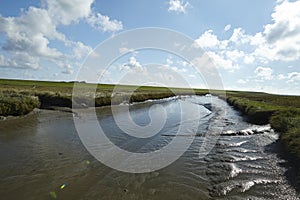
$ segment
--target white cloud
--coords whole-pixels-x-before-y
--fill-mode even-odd
[[[300,57],[300,1],[295,1],[281,0],[276,2],[275,8],[272,14],[272,22],[264,26],[262,31],[252,34],[247,33],[243,28],[236,28],[232,30],[232,35],[228,39],[220,40],[212,30],[206,31],[195,40],[195,47],[202,47],[208,54],[214,62],[217,67],[230,71],[243,68],[241,67],[266,66],[271,66],[278,61],[289,64],[291,62],[299,61]],[[259,79],[252,78],[263,87],[269,87],[266,85],[262,86],[266,80],[271,80],[275,78],[278,80],[287,80],[287,83],[295,83],[295,85],[299,84],[299,72],[294,72],[287,74],[282,74],[276,75],[271,67],[257,67],[255,70],[256,75]],[[224,27],[224,31],[232,29],[229,25]],[[242,84],[246,80],[238,80],[236,81]],[[290,65],[288,68],[292,68]]]
[[[283,3],[276,6],[274,11],[271,16],[274,23],[266,25],[265,28],[264,32],[266,35],[268,42],[273,43],[279,40],[285,39],[287,38],[296,36],[300,32],[299,28],[300,24],[299,20],[300,18],[300,2],[298,1],[293,2],[285,1]]]
[[[254,72],[258,78],[259,77],[260,77],[265,80],[272,80],[273,78],[273,70],[271,68],[267,67],[257,67]]]
[[[71,0],[73,1],[65,0],[47,0],[46,3],[47,8],[49,15],[54,21],[57,24],[69,25],[71,23],[75,21],[75,22],[82,18],[85,18],[89,16],[91,12],[91,6],[94,1],[95,0]]]
[[[290,83],[300,82],[300,72],[292,72],[285,75],[283,74],[278,74],[277,77],[278,80],[288,80],[285,82]]]
[[[64,70],[60,73],[65,74],[66,74],[70,75],[74,73],[75,72],[71,69],[66,69]]]
[[[197,45],[202,48],[207,48],[218,47],[220,43],[220,42],[217,37],[218,36],[214,35],[212,30],[207,30],[209,31],[205,31],[199,38],[195,40],[195,45]]]
[[[183,65],[181,66],[185,67],[189,65],[189,63],[185,61],[179,61],[178,64]]]
[[[275,7],[274,13],[273,11],[272,16],[273,23],[265,26],[264,32],[263,32],[269,45],[273,48],[277,58],[281,60],[290,61],[300,58],[300,1],[284,1]]]
[[[176,67],[165,66],[168,67],[169,67],[174,71],[178,73],[184,73],[188,71],[184,68],[180,68]]]
[[[277,75],[277,77],[279,80],[283,80],[287,78],[285,75],[281,74]]]
[[[186,2],[179,0],[169,0],[169,6],[168,11],[170,12],[172,11],[180,13],[186,13],[186,10],[188,6],[190,6],[189,2],[186,1]]]
[[[227,57],[234,61],[238,61],[239,59],[244,57],[245,55],[243,51],[235,50],[231,50],[233,51],[226,51],[226,53],[225,53]]]
[[[105,16],[99,13],[93,13],[95,14],[91,14],[87,19],[87,22],[93,27],[99,30],[106,32],[106,31],[111,32],[115,32],[123,29],[123,25],[121,21],[113,20],[112,20],[107,16]]]
[[[53,23],[46,10],[41,9],[33,7],[30,7],[27,12],[23,13],[20,17],[11,17],[5,18],[0,16],[0,31],[5,33],[7,39],[2,48],[3,50],[8,51],[13,53],[18,52],[26,52],[33,56],[39,56],[49,58],[60,58],[64,55],[54,48],[49,48],[49,39],[65,40],[64,35],[56,31],[56,27]],[[43,20],[42,24],[40,20]]]
[[[166,60],[167,66],[169,66],[173,64],[174,63],[172,59],[168,58]]]
[[[245,55],[244,59],[244,63],[247,64],[253,64],[255,60],[254,56],[250,55]]]
[[[36,69],[40,68],[39,62],[39,58],[33,57],[28,54],[29,53],[23,52],[16,52],[13,56],[12,58],[7,58],[2,55],[0,55],[0,67],[3,68],[7,68],[32,69]]]
[[[123,64],[120,69],[123,70],[131,70],[133,72],[137,73],[141,73],[141,72],[143,73],[147,71],[147,69],[138,62],[134,56],[131,56],[128,61],[128,63]]]
[[[224,29],[225,32],[229,31],[231,28],[231,24],[229,24],[225,26]]]
[[[46,0],[41,2],[43,4],[41,8],[33,7],[29,7],[28,10],[22,11],[21,15],[16,17],[2,17],[0,14],[0,32],[4,33],[5,37],[5,41],[1,47],[5,54],[5,60],[1,62],[1,66],[18,68],[22,68],[26,67],[35,69],[41,66],[40,62],[45,61],[61,66],[62,61],[66,63],[71,62],[75,59],[79,60],[85,57],[92,49],[92,48],[80,42],[72,41],[67,38],[67,36],[57,30],[57,27],[63,25],[67,25],[78,22],[80,20],[84,20],[88,22],[94,17],[93,26],[104,31],[116,31],[122,29],[122,22],[114,20],[110,20],[109,17],[94,12],[91,7],[94,0],[77,0],[73,1],[63,0]],[[55,48],[52,44],[53,41],[57,42],[68,49],[73,53],[69,55]]]
[[[79,59],[81,59],[88,55],[93,49],[90,47],[85,45],[81,42],[74,42],[73,45],[74,45],[73,50],[73,54],[74,58]],[[96,52],[93,52],[92,56],[95,56]]]
[[[250,41],[250,45],[257,46],[263,45],[266,41],[264,37],[260,31],[259,33],[257,33],[253,36],[252,36]]]
[[[237,69],[239,69],[239,67],[233,63],[233,61],[229,59],[224,58],[224,56],[211,51],[207,52],[208,56],[212,59],[214,63],[217,68],[222,68],[231,72],[232,72]]]
[[[134,49],[129,48],[125,47],[121,47],[120,49],[119,47],[119,52],[122,54],[133,52],[134,52]]]
[[[208,52],[211,57],[215,60],[216,65],[228,70],[233,70],[245,65],[268,65],[272,62],[277,61],[281,61],[286,62],[300,60],[300,1],[295,1],[291,2],[286,0],[278,2],[272,14],[273,22],[265,26],[263,31],[252,35],[247,33],[241,28],[235,28],[231,36],[229,39],[219,40],[212,30],[205,31],[195,42],[196,46],[201,47]],[[225,31],[230,28],[229,24],[223,29]],[[225,68],[224,66],[230,66]]]
[[[300,80],[300,73],[298,72],[291,72],[290,74],[289,72],[287,76],[289,80],[287,81],[288,83],[295,82],[299,82]]]
[[[57,24],[69,25],[73,22],[77,22],[81,19],[85,19],[91,26],[99,30],[106,32],[113,32],[118,31],[123,29],[122,21],[112,20],[107,16],[92,11],[92,5],[95,0],[75,0],[71,1],[67,0],[48,0],[46,2],[49,15],[53,21]]]
[[[234,43],[238,45],[245,44],[245,43],[249,43],[251,40],[251,39],[250,35],[245,34],[245,31],[241,28],[237,28],[233,30],[233,33],[229,40],[229,41]]]
[[[170,69],[176,72],[177,73],[183,73],[187,72],[187,69],[185,67],[189,64],[186,61],[182,60],[175,60],[175,62],[171,56],[170,57],[166,59],[166,64],[162,66],[165,69],[163,70],[168,70]]]

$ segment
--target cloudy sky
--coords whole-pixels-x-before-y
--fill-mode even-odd
[[[21,1],[1,0],[0,13],[0,78],[51,80],[74,80],[79,69],[85,59],[97,45],[107,39],[112,38],[121,32],[137,28],[148,27],[159,27],[171,29],[184,34],[193,39],[212,59],[221,76],[225,89],[262,91],[271,93],[288,94],[300,94],[300,1],[275,0],[228,0],[224,1],[216,0],[205,1],[201,0],[103,0],[35,0]],[[119,76],[127,70],[135,70],[135,73],[143,73],[152,71],[146,68],[148,63],[160,63],[165,66],[180,74],[194,87],[203,87],[202,82],[193,69],[186,62],[175,56],[167,53],[147,51],[133,51],[116,61],[113,65],[111,72],[106,73],[105,83],[117,82]]]

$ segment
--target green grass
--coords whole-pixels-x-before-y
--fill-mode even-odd
[[[41,107],[40,106],[40,102],[38,98],[34,96],[30,96],[18,93],[5,91],[1,91],[3,92],[0,92],[0,115],[7,116],[9,115],[16,116],[28,114],[30,112],[35,108]]]
[[[7,102],[15,102],[10,96],[22,95],[25,103],[25,97],[32,98],[38,98],[39,104],[32,104],[32,106],[27,106],[29,112],[35,107],[40,108],[63,107],[67,107],[72,108],[73,104],[77,107],[90,106],[103,106],[125,102],[131,103],[134,102],[141,102],[150,99],[159,99],[174,96],[175,94],[191,94],[191,89],[177,88],[170,88],[158,87],[144,86],[136,88],[136,86],[124,85],[117,85],[118,92],[114,93],[116,85],[106,84],[98,84],[100,85],[85,83],[80,83],[76,82],[76,87],[79,87],[80,94],[72,97],[74,82],[58,82],[42,81],[20,80],[14,80],[0,79],[0,96]],[[23,109],[18,109],[13,112],[7,108],[8,103],[0,105],[0,115],[20,115],[27,114],[28,112],[24,112]],[[208,90],[203,90],[197,89],[192,91],[200,96],[208,93]],[[96,95],[94,98],[91,92],[91,91],[96,90]],[[134,93],[130,96],[128,95],[129,91],[134,91]],[[18,101],[22,101],[21,97]]]
[[[277,106],[270,105],[259,101],[256,101],[245,98],[237,97],[232,97],[228,96],[226,101],[236,109],[240,111],[245,115],[248,117],[248,121],[255,124],[267,124],[269,121],[273,113],[280,108]]]

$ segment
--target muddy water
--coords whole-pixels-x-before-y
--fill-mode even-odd
[[[190,147],[177,161],[165,168],[151,173],[131,174],[117,171],[102,164],[91,156],[82,144],[74,126],[73,115],[69,113],[50,111],[45,111],[18,119],[7,120],[0,123],[0,199],[119,199],[256,199],[298,199],[297,193],[288,183],[284,175],[286,170],[282,165],[285,161],[277,157],[273,150],[277,135],[271,131],[263,134],[246,136],[223,136],[219,138],[215,146],[209,154],[203,158],[199,158],[199,149],[204,139],[203,134],[209,130],[210,123],[215,126],[222,125],[225,131],[230,130],[236,131],[244,129],[253,129],[258,128],[243,121],[239,114],[230,108],[227,104],[220,100],[215,101],[219,109],[226,110],[226,114],[211,112],[201,105],[208,102],[208,97],[190,97],[179,100],[174,99],[137,104],[130,107],[132,117],[136,123],[144,125],[150,122],[148,108],[154,104],[161,104],[166,110],[168,118],[164,127],[159,133],[152,137],[145,139],[136,139],[123,133],[116,125],[109,108],[96,109],[99,122],[109,134],[109,138],[117,145],[127,150],[139,152],[148,152],[156,150],[168,144],[177,130],[178,124],[178,101],[183,101],[200,107],[201,116],[199,129],[195,132],[197,136]],[[92,131],[97,127],[90,127]]]

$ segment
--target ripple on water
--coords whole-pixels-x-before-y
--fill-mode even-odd
[[[257,150],[243,148],[239,147],[240,148],[235,148],[225,149],[221,151],[227,152],[231,152],[244,153],[257,153]]]
[[[237,176],[239,175],[237,174],[240,174],[243,170],[239,168],[238,168],[236,164],[231,164],[231,168],[232,168],[230,173],[230,177],[233,178]]]
[[[254,186],[257,185],[262,184],[266,185],[267,184],[275,184],[279,183],[279,180],[275,180],[261,179],[255,179],[257,180],[253,180],[245,182],[240,184],[241,188],[241,192],[244,192],[248,190]]]
[[[211,191],[214,195],[221,196],[228,196],[232,193],[244,193],[248,191],[255,186],[260,185],[266,186],[274,184],[277,186],[280,182],[279,180],[267,179],[254,179],[252,180],[248,180],[234,181],[224,182],[220,184],[214,186]]]

